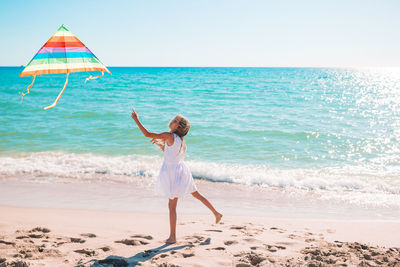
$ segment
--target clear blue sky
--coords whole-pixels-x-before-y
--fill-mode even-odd
[[[286,1],[250,0],[147,0],[137,1],[99,0],[93,1],[85,0],[52,1],[2,0],[0,4],[0,66],[26,65],[42,45],[55,33],[62,23],[85,44],[106,66],[304,66],[359,67],[400,67],[400,1],[317,0],[313,1],[301,0]]]

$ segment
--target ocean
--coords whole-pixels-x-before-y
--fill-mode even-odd
[[[195,179],[283,190],[300,194],[312,192],[320,199],[365,207],[400,209],[400,69],[291,68],[155,67],[110,67],[111,74],[83,83],[89,73],[71,73],[66,90],[55,108],[46,111],[42,108],[52,104],[61,90],[65,81],[65,74],[42,75],[37,77],[35,83],[21,105],[21,93],[31,82],[31,77],[19,78],[22,67],[0,67],[0,181],[23,179],[36,183],[79,183],[116,182],[129,185],[139,179],[151,185],[156,177],[162,162],[162,152],[146,138],[141,133],[130,116],[133,107],[138,112],[140,120],[148,130],[156,132],[168,131],[168,123],[177,113],[186,116],[191,122],[190,132],[185,138],[188,148],[185,160],[189,166]]]

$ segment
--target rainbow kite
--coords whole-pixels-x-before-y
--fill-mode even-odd
[[[36,75],[47,74],[67,73],[65,84],[62,90],[53,104],[44,108],[46,110],[55,107],[55,106],[63,93],[68,83],[68,77],[69,73],[76,72],[101,71],[101,75],[94,77],[90,75],[85,81],[98,78],[104,75],[104,71],[112,74],[89,49],[76,37],[62,25],[57,31],[42,47],[36,54],[21,73],[20,77],[32,76],[32,82],[28,87],[26,93],[20,93],[22,96],[21,104],[23,100],[23,96],[29,94],[29,90],[33,85]]]

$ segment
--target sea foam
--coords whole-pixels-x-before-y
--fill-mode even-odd
[[[215,182],[224,182],[238,184],[245,186],[259,186],[265,188],[279,188],[289,192],[296,192],[302,194],[309,192],[314,192],[322,199],[336,201],[342,201],[359,205],[366,205],[400,207],[400,182],[396,174],[398,169],[388,170],[384,172],[378,172],[361,167],[353,166],[306,169],[302,168],[284,169],[272,168],[264,165],[240,164],[231,164],[188,160],[187,163],[194,178]],[[87,153],[83,154],[59,152],[35,152],[31,153],[24,153],[14,156],[0,156],[0,178],[5,182],[9,179],[23,179],[38,183],[80,183],[113,182],[130,184],[140,182],[151,186],[157,177],[163,159],[158,156],[138,155],[110,156],[91,154]]]

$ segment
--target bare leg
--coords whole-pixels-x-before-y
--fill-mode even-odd
[[[215,209],[209,201],[197,191],[196,191],[192,193],[193,197],[197,198],[198,199],[211,210],[214,214],[216,218],[216,223],[218,223],[221,219],[223,215],[216,211]]]
[[[175,199],[169,199],[169,204],[168,202],[169,209],[170,227],[170,234],[169,238],[164,242],[169,243],[176,243],[176,224],[177,218],[176,209],[178,198],[173,198]]]

